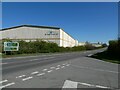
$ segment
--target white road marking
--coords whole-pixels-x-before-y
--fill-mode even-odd
[[[41,76],[45,74],[46,73],[39,73],[41,74],[37,74],[37,76]]]
[[[70,64],[65,65],[68,66],[70,66]]]
[[[50,69],[54,69],[56,67],[50,67]]]
[[[71,80],[66,80],[64,83],[63,87],[62,88],[72,88],[77,89],[78,82],[77,84],[77,82],[69,81]],[[63,90],[64,90],[65,89],[63,89]]]
[[[88,86],[100,88],[111,88],[109,87],[99,85],[95,85],[86,83],[79,82],[77,83],[83,85]]]
[[[56,68],[56,70],[57,70],[61,68]]]
[[[66,67],[64,66],[60,67],[62,68]]]
[[[47,71],[47,69],[43,69],[42,71]]]
[[[8,81],[9,80],[2,80],[4,81],[0,81],[0,84]]]
[[[19,76],[15,77],[17,78],[21,78],[27,76],[25,75],[21,75]]]
[[[0,63],[0,65],[9,64],[7,63]]]
[[[3,86],[0,86],[0,88],[4,88],[15,84],[14,82],[10,83],[9,83]]]
[[[89,57],[93,55],[94,54],[90,54],[88,55]]]
[[[38,71],[36,71],[34,72],[30,73],[33,75],[39,73]]]
[[[32,77],[33,76],[22,79],[22,81],[24,81],[34,78]]]
[[[46,71],[49,73],[53,71],[54,70],[48,70],[50,71]]]
[[[58,68],[60,65],[57,65]]]
[[[79,84],[91,87],[104,88],[111,88],[109,87],[98,85],[88,84],[90,83],[77,82],[69,80],[66,80],[64,83],[64,84],[62,88],[73,88],[77,88],[78,83]],[[65,89],[63,89],[63,90],[64,90]]]
[[[67,64],[63,64],[61,65],[65,65]]]

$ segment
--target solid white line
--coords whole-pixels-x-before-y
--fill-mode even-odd
[[[95,85],[86,83],[78,82],[78,84],[85,85],[85,86],[89,86],[101,88],[111,88],[109,87],[99,85]]]
[[[94,54],[90,54],[87,56],[92,56]]]
[[[0,63],[0,65],[9,64],[7,63]]]
[[[78,83],[73,81],[67,80],[64,82],[64,84],[62,88],[71,88],[77,89],[77,87]],[[63,89],[63,90],[64,90],[65,89]]]
[[[21,80],[24,81],[34,78],[32,77],[28,77],[23,79]]]
[[[34,72],[30,73],[33,75],[39,73],[38,71],[36,71]]]
[[[43,69],[42,71],[47,71],[47,69]]]
[[[2,86],[0,86],[0,88],[3,88],[16,84],[13,82],[6,85]]]
[[[27,76],[25,75],[20,75],[22,76],[18,76],[15,78],[21,78]]]
[[[0,81],[0,84],[8,81],[9,80],[2,80],[4,81]]]
[[[54,70],[48,70],[50,71],[46,71],[49,73],[53,71]]]
[[[50,69],[54,69],[56,67],[50,67]]]
[[[57,70],[61,68],[56,68],[56,70]]]
[[[46,73],[39,73],[41,74],[37,74],[37,76],[41,76],[45,74]]]

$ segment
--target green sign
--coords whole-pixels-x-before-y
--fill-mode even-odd
[[[19,43],[17,42],[4,42],[4,51],[18,51],[19,49]]]

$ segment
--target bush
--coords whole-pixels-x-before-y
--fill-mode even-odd
[[[109,41],[108,51],[107,49],[109,55],[114,57],[119,58],[120,49],[120,45],[118,40],[113,40]]]
[[[66,52],[79,51],[88,50],[92,50],[96,48],[94,47],[90,44],[89,43],[85,45],[87,46],[81,46],[67,47],[59,47],[56,43],[41,41],[43,40],[38,40],[34,41],[26,42],[22,40],[17,42],[19,42],[19,51],[11,51],[13,52],[8,51],[7,53],[8,55],[13,54],[11,55],[16,54],[22,54],[37,53],[47,53],[62,52]],[[6,39],[1,43],[4,43],[6,41],[12,41],[10,39]],[[1,51],[4,53],[5,53],[3,50]]]

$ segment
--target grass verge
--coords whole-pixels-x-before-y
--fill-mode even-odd
[[[114,55],[110,55],[107,51],[103,51],[105,52],[102,52],[95,54],[91,56],[90,57],[102,60],[108,62],[119,64],[120,64],[120,60],[118,59],[119,58]]]

